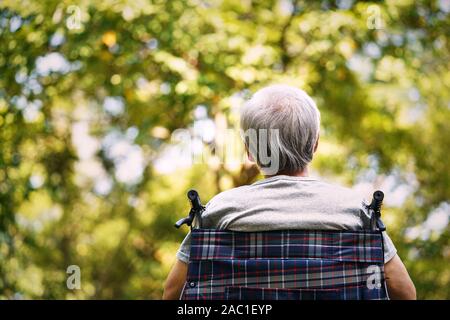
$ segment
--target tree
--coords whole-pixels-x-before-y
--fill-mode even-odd
[[[362,1],[169,1],[111,1],[74,3],[69,1],[6,1],[0,4],[0,227],[0,297],[55,298],[157,298],[161,296],[162,284],[183,234],[173,229],[173,222],[188,211],[185,190],[195,186],[206,201],[222,189],[253,182],[259,176],[255,167],[232,159],[221,164],[217,152],[224,143],[218,138],[226,129],[237,125],[236,108],[250,93],[271,82],[285,82],[301,87],[316,99],[322,114],[321,146],[313,165],[314,172],[325,178],[348,184],[369,183],[372,189],[382,186],[388,194],[405,195],[405,200],[386,207],[383,214],[390,232],[415,281],[420,298],[450,298],[448,225],[450,190],[450,169],[445,158],[449,151],[449,75],[448,8],[443,2],[431,1],[373,3]],[[186,129],[210,156],[209,161],[176,169],[178,152],[171,139],[179,128]],[[65,287],[68,265],[79,265],[81,272],[81,289],[71,291]],[[204,137],[213,127],[216,137]]]

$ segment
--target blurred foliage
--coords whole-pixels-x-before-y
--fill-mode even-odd
[[[448,1],[270,1],[215,0],[157,1],[127,1],[3,0],[0,8],[0,298],[99,298],[152,299],[161,298],[163,282],[174,259],[175,252],[186,231],[175,231],[172,223],[189,211],[185,193],[191,187],[198,189],[204,201],[224,189],[254,181],[259,175],[253,166],[212,161],[177,168],[166,174],[156,169],[156,160],[167,162],[170,156],[162,157],[171,144],[171,135],[178,127],[194,130],[198,112],[206,108],[206,117],[214,123],[217,134],[223,127],[236,125],[236,107],[248,94],[269,83],[282,82],[301,87],[314,97],[322,113],[321,145],[313,165],[314,172],[327,179],[350,185],[367,181],[374,190],[393,177],[396,183],[410,191],[402,203],[385,208],[384,214],[390,233],[416,284],[419,298],[450,298],[450,254],[448,222],[450,195],[450,138],[449,5]],[[66,268],[73,264],[81,267],[81,290],[68,290],[66,286]],[[203,143],[203,149],[213,153],[219,142]]]

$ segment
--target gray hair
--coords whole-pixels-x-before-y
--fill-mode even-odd
[[[277,170],[273,170],[273,162],[271,174],[282,173],[292,173],[304,170],[313,157],[314,148],[319,136],[320,122],[320,113],[314,101],[304,91],[288,85],[271,85],[256,92],[244,105],[241,111],[241,130],[245,133],[243,135],[244,143],[262,171],[267,174],[268,163],[261,161],[262,157],[270,152],[272,163],[275,158]],[[261,132],[268,134],[269,145],[262,137]],[[254,135],[249,135],[248,131],[259,132],[259,139]],[[265,145],[261,149],[261,143]]]

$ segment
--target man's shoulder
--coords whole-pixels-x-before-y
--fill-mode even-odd
[[[322,181],[318,181],[315,187],[316,187],[317,193],[326,197],[332,201],[334,200],[340,203],[361,208],[363,201],[365,201],[366,196],[361,189],[348,187],[343,185],[332,182]]]
[[[212,227],[220,227],[224,224],[223,219],[231,213],[235,213],[240,212],[245,205],[245,201],[243,197],[250,194],[248,190],[249,186],[247,185],[243,186],[237,187],[221,192],[212,198],[210,200],[206,205],[206,210],[203,212],[202,217],[205,225]]]
[[[352,188],[334,182],[330,182],[325,180],[316,180],[316,185],[319,187],[327,190],[331,190],[339,193],[348,194],[356,194],[360,192],[354,192],[356,191]]]
[[[236,201],[242,197],[242,196],[248,192],[251,185],[245,185],[233,188],[221,192],[216,195],[212,198],[210,200],[207,205],[208,207],[213,206],[219,203],[227,203]]]

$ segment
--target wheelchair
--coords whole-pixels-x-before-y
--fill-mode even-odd
[[[372,201],[366,208],[371,215],[371,229],[354,231],[346,230],[294,230],[247,232],[202,228],[201,214],[206,209],[201,203],[198,193],[194,190],[190,190],[187,195],[191,205],[189,216],[178,221],[174,226],[178,228],[185,224],[191,227],[191,243],[187,277],[180,299],[185,300],[384,300],[388,299],[384,270],[384,252],[382,232],[386,229],[381,219],[381,207],[384,196],[383,192],[375,191]]]

